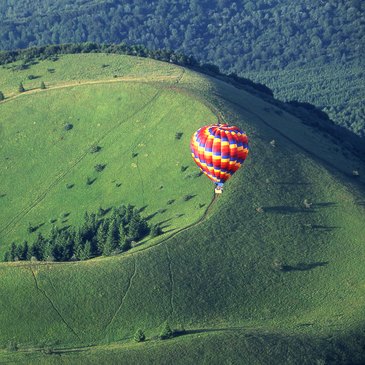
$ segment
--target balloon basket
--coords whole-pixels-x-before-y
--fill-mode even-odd
[[[215,194],[222,194],[223,190],[223,187],[218,186],[216,187],[215,188]]]

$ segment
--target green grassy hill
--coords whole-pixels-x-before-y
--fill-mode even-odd
[[[69,263],[35,262],[0,263],[0,362],[51,363],[206,363],[293,364],[361,363],[364,343],[364,236],[364,163],[344,148],[342,143],[319,132],[251,90],[239,89],[222,81],[165,63],[122,56],[79,55],[62,57],[56,62],[43,61],[24,71],[0,70],[0,80],[7,80],[2,89],[12,92],[23,79],[27,93],[13,95],[0,104],[1,126],[1,251],[14,239],[31,239],[26,230],[28,223],[43,224],[38,230],[50,230],[49,218],[57,217],[57,224],[78,224],[85,211],[129,202],[145,208],[143,214],[155,216],[151,220],[167,222],[166,235],[151,240],[121,255]],[[212,184],[204,176],[196,177],[188,146],[191,133],[200,126],[221,118],[244,129],[250,137],[250,154],[245,164],[226,185],[224,194],[212,202]],[[183,335],[163,341],[156,338],[166,320],[175,329],[186,329]],[[146,332],[148,342],[136,345],[131,338],[139,327]],[[92,168],[97,163],[106,163],[105,171],[97,174]],[[102,150],[97,154],[88,153],[93,144],[100,144]],[[49,86],[46,90],[35,89],[42,79]],[[98,179],[89,187],[85,183],[87,175]],[[63,212],[70,212],[68,223],[60,221]],[[29,73],[41,76],[36,80],[25,81]],[[186,193],[195,196],[187,202],[181,199]],[[354,169],[360,170],[360,178],[351,176]],[[64,125],[72,122],[73,128],[65,132]],[[67,182],[76,184],[71,190],[66,188]],[[175,138],[176,132],[183,132],[181,140]]]

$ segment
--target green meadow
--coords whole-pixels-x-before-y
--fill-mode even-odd
[[[162,222],[164,235],[144,242],[136,248],[119,255],[69,263],[33,262],[0,263],[0,362],[47,363],[151,363],[304,364],[361,363],[364,338],[365,267],[364,176],[352,177],[353,168],[363,171],[364,163],[331,137],[317,131],[253,90],[236,88],[222,81],[165,63],[124,56],[90,55],[64,55],[57,61],[43,61],[23,71],[12,71],[9,66],[0,70],[1,89],[10,97],[0,104],[1,128],[0,254],[4,252],[13,240],[33,240],[27,229],[29,223],[39,225],[38,232],[48,232],[52,225],[49,219],[57,219],[56,226],[79,225],[85,212],[129,203],[143,209],[142,214],[150,217],[150,222]],[[200,125],[223,120],[245,129],[250,138],[250,154],[244,165],[225,185],[224,193],[213,200],[213,185],[205,176],[200,176],[190,156],[189,137]],[[166,320],[180,335],[170,340],[157,339]],[[16,86],[29,74],[40,75],[39,79],[24,81],[26,92],[17,97]],[[143,329],[148,340],[144,343],[135,343],[132,338],[138,328]],[[47,90],[34,89],[41,81],[50,82]],[[104,171],[95,172],[95,164],[106,164]],[[94,144],[102,147],[98,153],[89,153]],[[90,185],[85,184],[88,177],[96,180]],[[67,122],[74,127],[65,131]],[[193,197],[185,202],[185,194]]]

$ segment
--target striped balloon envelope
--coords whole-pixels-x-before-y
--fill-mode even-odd
[[[202,127],[192,135],[190,146],[193,159],[207,177],[221,187],[239,168],[246,158],[249,150],[248,143],[248,137],[240,128],[226,124],[214,124]]]

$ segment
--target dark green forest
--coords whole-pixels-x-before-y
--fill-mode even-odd
[[[365,135],[364,120],[365,112],[363,102],[364,86],[364,75],[360,64],[362,56],[365,33],[365,23],[361,15],[365,10],[365,2],[358,0],[335,0],[314,2],[309,0],[298,2],[287,0],[230,1],[226,0],[158,0],[154,1],[138,0],[107,0],[103,1],[83,0],[5,0],[0,3],[0,49],[12,49],[40,45],[90,41],[100,43],[117,43],[140,44],[152,50],[169,49],[191,56],[204,63],[213,63],[226,73],[235,73],[242,76],[250,75],[255,81],[264,82],[283,100],[296,100],[313,103],[330,113],[331,118],[360,135]],[[341,70],[333,81],[333,72],[323,67],[330,65]],[[355,99],[349,105],[349,95]],[[322,80],[319,84],[316,76]]]

